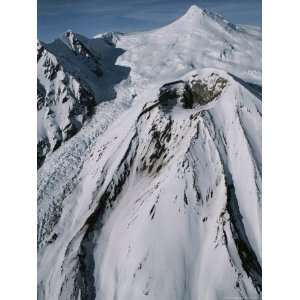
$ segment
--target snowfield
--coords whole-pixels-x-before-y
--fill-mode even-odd
[[[38,42],[38,300],[72,299],[92,300],[183,300],[260,299],[262,289],[261,272],[261,34],[258,28],[232,24],[219,16],[192,5],[186,14],[168,26],[147,32],[127,34],[117,33],[105,33],[89,39],[70,31],[51,44]]]

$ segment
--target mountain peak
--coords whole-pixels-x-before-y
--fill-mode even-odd
[[[190,15],[203,14],[204,10],[199,7],[196,5],[191,5],[189,9],[186,11],[185,15]]]
[[[205,14],[205,11],[206,13],[205,9],[202,9],[196,5],[192,5],[186,12],[182,17],[183,18],[193,19],[201,17]]]
[[[196,22],[197,23],[201,20],[202,20],[204,15],[206,15],[206,10],[202,9],[196,5],[192,5],[178,20],[179,20],[190,23],[192,22],[192,23]]]
[[[199,24],[202,24],[202,26],[206,26],[203,24],[209,24],[215,27],[216,26],[220,26],[224,29],[228,31],[233,31],[238,30],[238,26],[225,19],[223,16],[212,12],[206,9],[202,9],[196,5],[192,5],[186,12],[184,15],[183,15],[173,23],[171,24],[176,24],[182,26],[190,28],[194,28],[199,26]]]

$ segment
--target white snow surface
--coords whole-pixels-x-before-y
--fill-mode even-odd
[[[261,83],[261,35],[260,31],[252,27],[246,27],[234,25],[218,16],[202,10],[193,5],[186,14],[171,24],[159,29],[146,32],[123,35],[119,35],[115,40],[118,47],[126,49],[126,53],[117,61],[121,64],[128,65],[132,68],[131,75],[137,82],[152,82],[162,78],[166,81],[170,81],[175,80],[193,69],[197,69],[205,67],[213,67],[227,71],[232,73],[247,81],[257,83]]]
[[[38,300],[70,299],[99,300],[178,300],[261,299],[261,94],[259,88],[261,81],[261,34],[258,28],[232,24],[217,15],[192,6],[184,16],[168,26],[147,32],[129,34],[105,33],[91,39],[78,37],[101,64],[103,75],[97,79],[91,71],[95,63],[88,58],[81,59],[83,46],[74,45],[66,36],[47,46],[52,62],[60,60],[68,76],[74,76],[74,65],[80,57],[80,67],[75,81],[85,80],[96,99],[95,112],[74,136],[64,141],[57,150],[49,152],[38,172]],[[227,84],[214,99],[205,105],[196,105],[188,109],[170,99],[166,107],[158,100],[160,88],[167,83],[180,80],[188,84],[197,79],[213,87],[212,76],[223,79]],[[53,81],[45,78],[42,68],[38,66],[38,78],[47,91],[62,84],[58,75]],[[68,116],[60,104],[55,104],[56,124]],[[44,120],[41,116],[38,120],[39,138],[48,135]],[[43,110],[38,114],[43,117]]]

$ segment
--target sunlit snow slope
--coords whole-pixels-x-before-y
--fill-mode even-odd
[[[101,34],[90,40],[70,31],[52,44],[39,43],[38,71],[38,80],[43,99],[38,118],[39,140],[49,144],[40,150],[38,177],[38,300],[70,299],[95,300],[184,300],[261,299],[261,35],[259,29],[233,25],[219,16],[192,6],[184,16],[166,27],[148,32],[128,34],[114,33]],[[65,137],[67,119],[75,129]],[[75,115],[71,108],[80,104],[81,109]],[[83,89],[92,97],[82,99]],[[59,145],[54,137],[61,136]]]

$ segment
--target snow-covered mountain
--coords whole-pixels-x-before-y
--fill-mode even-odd
[[[46,44],[39,41],[37,48],[38,74],[38,89],[37,96],[38,118],[38,168],[42,164],[47,154],[52,152],[58,148],[62,143],[71,137],[80,130],[85,122],[90,118],[93,113],[95,105],[101,102],[111,100],[116,97],[114,86],[128,76],[129,68],[114,65],[116,58],[123,52],[109,45],[102,39],[98,39],[90,40],[78,34],[68,31],[59,39],[50,44]]]
[[[106,33],[89,39],[70,31],[51,44],[38,43],[38,245],[38,299],[131,300],[261,299],[261,275],[261,34],[258,28],[232,24],[219,16],[192,6],[186,14],[168,26],[152,31],[132,34]]]

